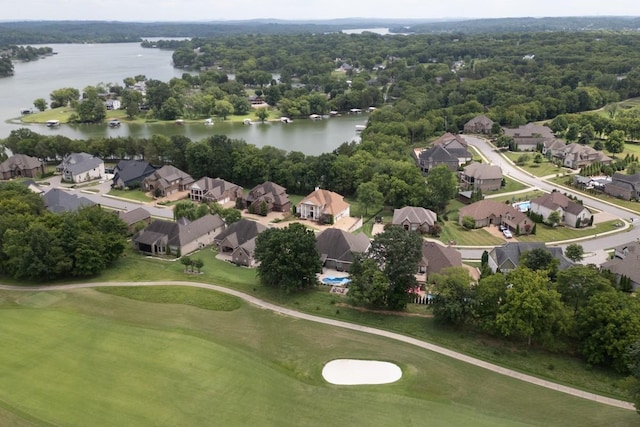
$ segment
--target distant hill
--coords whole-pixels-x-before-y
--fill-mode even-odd
[[[640,27],[640,17],[553,17],[549,18],[522,18],[437,20],[348,18],[317,21],[291,21],[271,19],[236,21],[190,22],[129,22],[107,21],[38,21],[0,22],[0,46],[26,44],[133,42],[150,37],[182,38],[187,37],[212,37],[242,34],[284,34],[337,32],[345,29],[385,27],[396,33],[441,33],[446,32],[469,33],[522,32],[558,31],[608,30],[619,31],[638,31]]]

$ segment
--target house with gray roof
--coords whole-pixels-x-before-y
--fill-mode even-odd
[[[168,196],[177,192],[188,191],[194,182],[193,178],[185,172],[171,165],[166,165],[161,168],[156,170],[142,181],[142,189],[145,191],[156,193],[163,197]]]
[[[571,227],[583,227],[588,225],[591,221],[592,215],[589,209],[558,191],[554,191],[535,198],[531,200],[530,210],[535,213],[542,216],[545,221],[552,212],[558,212],[564,225]]]
[[[630,279],[632,289],[637,290],[640,286],[640,268],[638,268],[640,261],[640,255],[636,253],[626,255],[624,259],[616,258],[606,262],[601,265],[601,270],[607,270],[616,275],[619,282],[624,276]]]
[[[0,179],[5,180],[24,177],[31,178],[36,178],[43,175],[45,172],[45,164],[36,158],[22,154],[15,154],[0,164]]]
[[[464,133],[487,134],[491,134],[492,128],[494,124],[493,120],[490,119],[484,115],[478,115],[467,122],[464,126]]]
[[[80,152],[82,153],[73,153],[66,155],[61,163],[56,167],[56,171],[62,174],[62,180],[66,182],[80,183],[90,181],[90,180],[101,179],[105,177],[105,169],[103,160],[88,153]]]
[[[571,143],[552,152],[552,156],[562,161],[563,166],[573,169],[578,169],[596,162],[603,164],[609,164],[613,161],[611,158],[600,151],[598,151],[589,146],[576,143]]]
[[[240,186],[224,180],[220,178],[214,178],[204,177],[191,185],[190,190],[190,199],[195,202],[201,202],[208,203],[215,202],[220,204],[224,204],[242,198],[243,194],[243,188]]]
[[[544,142],[554,138],[553,131],[548,127],[531,123],[527,124],[516,128],[503,128],[505,135],[513,138],[517,151],[536,151],[539,145],[544,145]]]
[[[610,195],[627,200],[640,200],[640,172],[633,175],[629,175],[617,172],[612,176],[611,181],[605,184],[604,191]]]
[[[66,212],[74,212],[83,207],[95,205],[96,203],[86,197],[77,195],[58,188],[53,188],[43,194],[45,207],[51,212],[57,213]]]
[[[416,231],[427,234],[437,221],[437,214],[431,210],[421,207],[408,206],[398,209],[394,209],[392,224],[402,226],[405,230]]]
[[[157,168],[153,166],[149,163],[143,160],[120,160],[114,169],[114,173],[112,187],[122,189],[140,187],[144,179],[155,172]]]
[[[623,259],[630,255],[633,256],[640,257],[640,241],[631,241],[614,247],[614,258]]]
[[[132,240],[135,248],[142,252],[153,255],[172,255],[181,256],[213,244],[216,236],[224,229],[225,223],[219,215],[208,214],[192,222],[182,218],[176,222],[164,220],[157,220],[150,223],[147,227],[135,234]]]
[[[430,275],[440,273],[443,269],[451,267],[462,267],[462,256],[460,252],[451,246],[447,246],[431,241],[424,241],[422,245],[422,256],[418,266],[418,271],[416,277],[417,281],[423,283],[427,281]]]
[[[499,190],[502,186],[503,175],[500,166],[483,163],[474,162],[464,167],[464,169],[460,173],[460,185],[462,189],[481,191],[494,191]]]
[[[151,214],[147,210],[142,207],[139,207],[129,211],[118,211],[117,214],[120,219],[127,224],[128,230],[131,235],[134,231],[135,227],[139,224],[142,223],[147,225],[151,223]]]
[[[250,266],[255,265],[254,253],[256,236],[268,229],[262,223],[244,218],[239,221],[230,225],[215,237],[215,243],[219,248],[221,253],[226,254],[231,256],[231,262],[239,265]]]
[[[564,256],[562,248],[553,246],[548,248],[544,242],[508,242],[500,246],[494,247],[489,253],[488,265],[494,273],[498,270],[502,272],[508,272],[518,267],[522,255],[526,252],[536,249],[545,249],[555,258],[559,261],[558,270],[564,270],[572,266],[574,263]]]
[[[435,140],[429,148],[419,149],[414,150],[414,155],[420,168],[423,173],[428,173],[429,170],[437,165],[444,164],[448,166],[450,170],[457,171],[459,167],[471,161],[473,157],[467,148],[467,144],[463,137],[448,133]]]
[[[316,248],[320,256],[323,267],[339,271],[349,271],[354,259],[354,253],[364,253],[368,250],[371,243],[370,239],[363,233],[353,234],[337,228],[327,228],[316,236]]]

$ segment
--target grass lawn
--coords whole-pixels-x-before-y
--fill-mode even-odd
[[[514,180],[514,179],[504,176],[504,180],[506,185],[497,191],[489,191],[483,194],[486,195],[484,196],[506,193],[524,190],[531,187]]]
[[[465,246],[490,246],[501,245],[505,240],[495,236],[483,229],[468,230],[461,226],[456,221],[445,221],[440,235],[439,240],[446,244],[453,240],[456,245]]]
[[[540,177],[562,173],[569,171],[568,169],[558,167],[543,157],[542,163],[538,164],[534,163],[533,159],[536,154],[535,152],[510,152],[506,151],[501,153],[506,156],[515,163],[521,155],[526,154],[530,157],[530,160],[523,165],[516,165],[525,171],[535,176]]]
[[[621,222],[618,220],[612,220],[593,225],[595,226],[580,229],[576,229],[568,227],[557,227],[553,228],[544,224],[537,224],[536,229],[536,235],[520,236],[517,238],[519,241],[528,242],[540,241],[545,242],[561,241],[590,236],[611,231],[623,231],[613,225]]]
[[[89,290],[50,293],[1,292],[0,309],[3,324],[0,333],[4,351],[0,352],[0,374],[4,380],[0,392],[0,425],[130,425],[143,426],[208,425],[243,426],[357,425],[386,426],[400,422],[404,425],[446,425],[503,426],[519,425],[632,425],[638,417],[633,411],[612,408],[517,381],[421,349],[378,337],[292,319],[244,304],[234,311],[206,310],[187,305],[150,303]],[[334,358],[346,358],[392,361],[403,369],[403,378],[395,384],[371,386],[335,386],[325,383],[320,373],[324,364]]]
[[[501,195],[496,197],[492,197],[491,200],[502,202],[508,201],[513,202],[518,202],[532,199],[540,196],[546,193],[542,191],[538,190],[526,192],[524,193],[520,193],[512,195]]]
[[[587,195],[591,195],[599,200],[613,204],[623,208],[628,209],[640,214],[640,202],[629,201],[611,196],[603,192],[599,192],[590,193],[581,189],[570,186],[568,183],[571,178],[571,182],[573,182],[572,178],[564,176],[565,177],[556,177],[549,180],[551,182],[565,186],[573,191],[577,193],[581,193]]]
[[[112,196],[131,200],[146,203],[152,201],[153,199],[145,194],[142,190],[123,190],[112,188],[107,194]]]

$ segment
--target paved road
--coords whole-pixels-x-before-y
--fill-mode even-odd
[[[635,225],[631,231],[580,241],[586,252],[594,252],[598,250],[609,248],[640,238],[640,216],[639,216],[619,207],[607,203],[590,196],[575,192],[567,188],[562,188],[527,173],[514,165],[504,157],[491,145],[485,140],[481,138],[473,136],[465,135],[464,137],[470,145],[474,146],[488,161],[501,167],[504,174],[528,185],[548,192],[557,189],[563,192],[577,197],[583,200],[585,205],[592,208],[609,213],[629,223],[631,217],[636,218]],[[481,254],[482,250],[468,250],[463,253],[465,257],[468,255],[472,258],[480,258],[471,255]]]
[[[21,287],[0,285],[0,290],[23,291],[49,291],[114,286],[140,286],[179,285],[210,289],[238,297],[258,307],[296,318],[337,327],[384,337],[409,344],[467,363],[516,379],[563,393],[611,406],[635,411],[633,404],[627,402],[598,395],[555,383],[509,369],[439,346],[420,340],[399,334],[379,329],[312,315],[275,305],[239,291],[215,285],[200,283],[175,281],[173,282],[111,282],[31,287]]]

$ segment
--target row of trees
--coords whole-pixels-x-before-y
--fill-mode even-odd
[[[116,261],[124,251],[127,227],[117,216],[96,206],[87,207],[73,213],[53,214],[45,209],[42,198],[25,187],[15,183],[5,183],[0,186],[0,273],[16,279],[28,279],[44,281],[70,277],[84,277],[96,275]]]
[[[620,372],[627,372],[628,348],[640,338],[640,303],[631,295],[618,289],[619,284],[615,276],[600,271],[594,266],[575,265],[559,272],[557,262],[545,249],[535,249],[523,254],[518,268],[505,274],[492,274],[483,267],[483,277],[474,286],[465,269],[454,268],[433,276],[435,298],[432,311],[438,320],[464,328],[480,331],[505,338],[525,341],[530,345],[534,343],[553,350],[570,351],[577,350],[588,364],[612,367]]]

